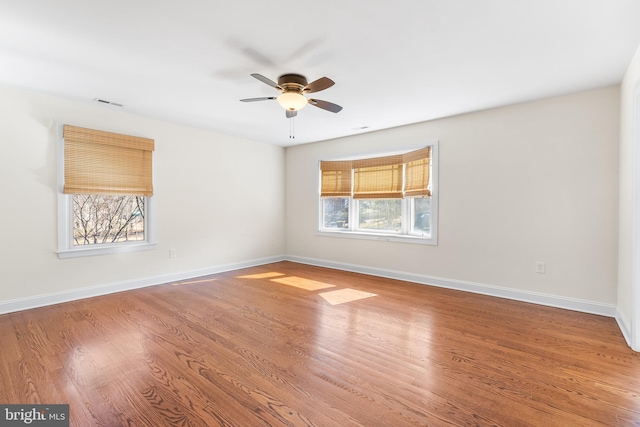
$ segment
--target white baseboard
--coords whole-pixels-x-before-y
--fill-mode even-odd
[[[523,291],[483,284],[398,271],[289,255],[284,255],[258,259],[194,270],[84,288],[0,302],[0,314],[8,313],[87,298],[135,289],[182,280],[287,260],[298,263],[318,266],[423,284],[504,298],[616,318],[623,334],[628,343],[630,343],[628,329],[616,311],[616,307],[612,305],[528,291]]]
[[[344,263],[288,255],[284,258],[289,261],[347,271],[400,280],[416,283],[463,291],[537,304],[610,317],[616,317],[616,307],[612,305],[577,299],[527,291],[517,290],[490,285],[424,275]]]
[[[634,348],[629,326],[627,324],[624,320],[620,312],[616,309],[615,319],[624,338],[629,346],[636,351],[639,351]]]
[[[13,312],[61,303],[135,289],[208,275],[277,262],[285,260],[284,255],[247,261],[176,273],[132,280],[65,291],[0,302],[0,314]]]

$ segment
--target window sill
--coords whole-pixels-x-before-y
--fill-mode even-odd
[[[369,233],[350,231],[335,231],[321,230],[316,233],[317,236],[333,237],[358,239],[405,243],[429,245],[437,245],[437,241],[433,236],[427,237],[422,237],[410,235],[387,234],[379,233]]]
[[[126,253],[147,250],[152,250],[156,248],[157,243],[142,242],[138,243],[131,243],[112,245],[101,245],[98,247],[85,247],[63,250],[59,250],[57,253],[59,258],[62,259],[91,256],[120,253]]]

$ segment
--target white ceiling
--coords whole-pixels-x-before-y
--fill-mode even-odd
[[[258,141],[285,146],[340,137],[514,103],[619,83],[640,41],[640,0],[406,0],[242,1],[226,2],[211,0],[0,0],[0,84],[22,87],[89,102],[98,97],[124,106],[103,106]],[[295,141],[289,138],[290,122],[276,101],[241,103],[238,99],[279,95],[276,90],[249,76],[256,72],[276,81],[279,75],[292,72],[303,74],[311,81],[327,75],[336,85],[312,96],[344,106],[337,115],[308,105],[295,118]]]

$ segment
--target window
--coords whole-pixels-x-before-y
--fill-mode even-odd
[[[431,244],[437,244],[437,141],[423,148],[398,155],[338,161],[320,161],[320,210],[319,233],[323,235]]]
[[[360,231],[379,231],[398,234],[402,232],[402,213],[403,205],[401,199],[367,199],[357,201],[358,220],[356,224],[356,229]]]
[[[94,245],[145,240],[145,197],[141,196],[118,195],[72,194],[73,227],[73,246]]]
[[[58,177],[60,190],[58,197],[58,256],[63,258],[147,249],[155,248],[155,239],[153,215],[152,156],[154,141],[150,139],[63,125],[58,154],[60,166]]]

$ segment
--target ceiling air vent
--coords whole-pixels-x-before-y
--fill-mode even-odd
[[[111,105],[119,107],[123,107],[123,104],[121,104],[113,102],[98,98],[94,98],[93,100],[100,103],[105,104]]]

